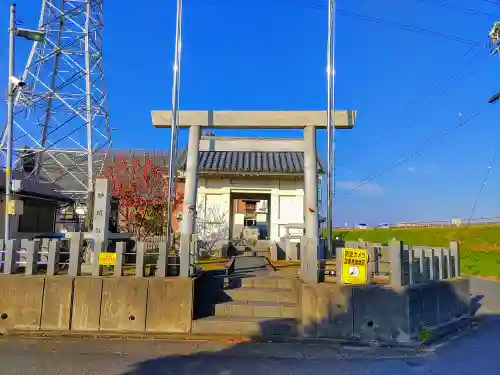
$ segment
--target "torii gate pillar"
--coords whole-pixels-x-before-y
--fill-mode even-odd
[[[326,111],[178,111],[179,119],[178,124],[179,128],[189,128],[189,141],[187,153],[186,179],[183,208],[183,217],[181,225],[180,262],[180,276],[189,276],[191,252],[196,250],[190,248],[195,222],[196,208],[199,144],[202,127],[230,129],[304,129],[304,212],[306,248],[301,250],[301,278],[306,282],[317,283],[319,274],[318,269],[319,254],[318,249],[319,230],[318,225],[317,170],[316,128],[326,128]],[[354,125],[356,112],[351,110],[335,111],[335,129],[351,129]],[[152,111],[153,126],[160,128],[170,128],[172,123],[172,111]]]

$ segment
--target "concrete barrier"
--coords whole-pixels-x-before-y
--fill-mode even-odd
[[[15,275],[0,276],[0,333],[7,333],[10,331],[28,331],[39,330],[41,317],[44,285],[45,281],[44,277]]]
[[[73,286],[74,278],[67,276],[47,276],[45,279],[45,285],[43,293],[43,303],[40,327],[41,330],[56,331],[69,331],[71,324],[71,314],[73,294]]]
[[[168,332],[177,333],[189,333],[191,329],[193,314],[194,286],[195,279],[182,277],[175,277],[171,278],[153,278],[149,279],[147,308],[146,331],[162,333]]]
[[[410,311],[407,292],[407,289],[393,289],[387,286],[373,285],[368,285],[361,287],[347,287],[351,292],[350,308],[353,313],[353,338],[365,342],[373,341],[384,342],[410,342],[409,323]]]
[[[144,332],[146,327],[146,309],[148,294],[148,280],[145,278],[129,278],[103,278],[101,311],[99,331],[140,332]]]
[[[2,275],[0,279],[0,334],[16,331],[26,331],[97,332],[110,332],[190,333],[193,316],[195,279],[179,277],[165,278],[115,278],[93,277]]]
[[[350,309],[350,299],[349,290],[335,284],[320,283],[316,285],[302,284],[300,290],[300,297],[299,302],[301,321],[300,323],[302,336],[312,338],[329,337],[349,339],[353,337],[352,312]]]
[[[302,285],[300,291],[299,305],[301,313],[301,333],[303,337],[322,337],[344,339],[354,339],[363,342],[404,343],[418,343],[421,339],[424,331],[427,339],[446,334],[463,324],[470,315],[470,299],[469,295],[470,283],[469,278],[454,278],[445,280],[413,285],[401,288],[393,289],[387,286],[376,285],[358,286],[338,286],[334,284]]]
[[[409,333],[412,338],[416,337],[425,329],[438,332],[440,334],[445,334],[455,328],[456,324],[465,318],[471,315],[470,302],[470,279],[465,277],[449,279],[438,282],[423,284],[417,288],[415,286],[408,288],[409,309],[410,313],[409,328]]]
[[[103,278],[99,277],[75,277],[74,284],[72,310],[71,329],[72,331],[93,332],[91,331],[97,332],[99,329],[101,309],[101,299],[103,282]]]

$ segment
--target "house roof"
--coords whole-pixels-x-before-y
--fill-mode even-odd
[[[304,161],[303,152],[293,152],[285,151],[279,152],[241,151],[200,151],[199,158],[199,172],[206,174],[214,173],[251,174],[304,174]],[[47,192],[55,193],[53,189],[64,193],[85,191],[85,187],[78,180],[85,182],[87,178],[87,156],[80,153],[60,151],[51,155],[44,154],[44,161],[40,176],[43,183],[47,187],[39,187],[35,189],[43,189]],[[116,150],[94,153],[94,175],[101,174],[107,163],[113,163],[113,159],[120,155],[127,158],[152,159],[153,163],[161,168],[168,170],[169,158],[169,153],[164,151],[130,150]],[[176,160],[176,170],[186,170],[187,150],[179,150]],[[324,166],[318,154],[318,173],[324,174]],[[20,173],[18,178],[22,180],[23,171],[18,171],[23,167],[19,164],[14,168],[18,170],[14,173]]]
[[[216,172],[225,173],[240,173],[263,174],[304,174],[304,156],[303,152],[269,152],[247,151],[200,151],[199,160],[199,173],[212,173]],[[179,161],[182,170],[186,169],[186,161],[187,153],[184,152]],[[323,164],[318,154],[318,173],[324,173]]]
[[[58,187],[51,183],[44,182],[40,183],[36,183],[29,179],[24,179],[24,173],[19,171],[14,171],[12,176],[14,180],[22,180],[21,189],[13,194],[27,196],[35,198],[41,198],[48,199],[61,202],[65,202],[69,203],[74,201],[72,199],[54,190]],[[5,191],[5,171],[0,171],[0,190],[4,195]]]

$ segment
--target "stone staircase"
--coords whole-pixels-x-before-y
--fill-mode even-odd
[[[199,319],[193,321],[193,334],[226,335],[241,337],[264,338],[269,337],[284,336],[288,337],[297,335],[298,328],[297,321],[298,311],[296,294],[294,290],[294,279],[276,276],[276,272],[262,271],[257,271],[250,273],[235,273],[231,275],[222,275],[218,276],[221,282],[218,289],[214,294],[213,303],[213,315]]]

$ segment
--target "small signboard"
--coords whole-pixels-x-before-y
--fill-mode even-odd
[[[23,202],[24,201],[15,199],[13,200],[9,200],[8,209],[8,215],[22,215],[23,213]]]
[[[343,248],[342,253],[341,280],[343,284],[358,285],[362,285],[367,284],[367,275],[368,255],[368,251],[363,249]]]
[[[112,266],[116,265],[116,253],[105,252],[101,252],[100,254],[99,252],[99,265],[106,266]]]

